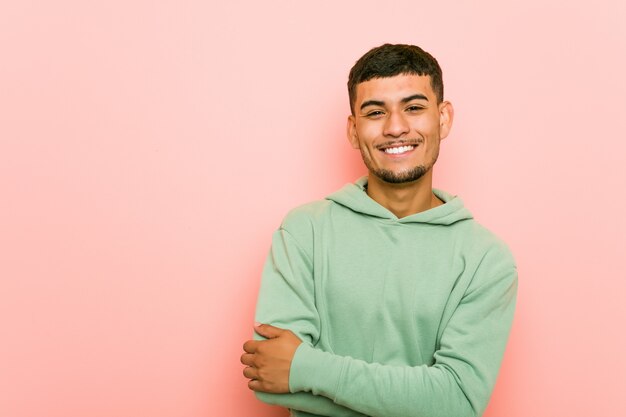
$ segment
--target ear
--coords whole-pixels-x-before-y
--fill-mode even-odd
[[[350,143],[354,149],[360,149],[356,127],[355,117],[354,115],[350,115],[347,120],[347,137]]]
[[[454,115],[454,110],[452,105],[449,101],[445,101],[439,104],[440,128],[440,140],[445,139],[448,135],[451,129],[453,123]]]

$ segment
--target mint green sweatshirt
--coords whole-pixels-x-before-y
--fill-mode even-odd
[[[274,235],[270,254],[264,267],[255,320],[291,330],[304,341],[296,351],[290,370],[289,394],[256,393],[261,401],[290,408],[293,416],[461,417],[483,415],[495,382],[513,317],[517,285],[516,265],[508,249],[499,239],[475,221],[460,199],[438,190],[433,191],[446,204],[400,219],[367,196],[364,187],[367,181],[365,177],[322,200],[305,205],[290,212]]]

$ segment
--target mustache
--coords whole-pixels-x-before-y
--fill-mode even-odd
[[[383,149],[395,146],[406,146],[410,145],[415,146],[422,144],[425,140],[422,138],[415,138],[417,139],[412,139],[394,140],[385,142],[381,144],[374,146],[378,149]]]

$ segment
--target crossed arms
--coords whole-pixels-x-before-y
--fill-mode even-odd
[[[262,340],[247,341],[244,345],[245,352],[241,357],[249,387],[265,402],[319,415],[355,417],[364,415],[386,417],[415,415],[427,417],[446,416],[480,416],[487,404],[497,373],[512,319],[517,282],[516,270],[509,254],[497,249],[485,255],[484,266],[458,303],[443,332],[431,365],[405,366],[371,363],[322,350],[317,346],[320,336],[320,319],[316,308],[311,255],[285,228],[274,234],[272,250],[265,266],[257,310],[257,319],[277,326],[265,325],[256,326],[255,330]]]

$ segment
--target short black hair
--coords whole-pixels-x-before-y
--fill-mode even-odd
[[[443,102],[443,82],[441,69],[436,59],[418,46],[402,44],[384,44],[370,50],[357,61],[350,71],[347,83],[351,110],[353,115],[356,96],[356,89],[358,84],[375,78],[384,78],[399,75],[409,75],[430,76],[432,88],[437,98],[438,103]]]

